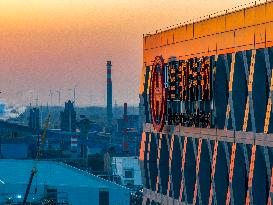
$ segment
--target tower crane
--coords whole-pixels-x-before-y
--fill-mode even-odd
[[[48,126],[49,126],[50,114],[49,114],[45,122],[43,132],[41,137],[41,141],[40,145],[37,145],[37,152],[36,156],[35,163],[31,171],[31,174],[29,180],[24,197],[22,205],[26,205],[28,196],[29,194],[32,183],[34,177],[37,173],[38,171],[37,167],[37,163],[40,157],[41,151],[41,145],[43,145],[45,141],[46,133]]]

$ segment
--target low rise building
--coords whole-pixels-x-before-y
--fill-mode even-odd
[[[0,160],[0,204],[4,204],[11,200],[13,204],[17,204],[22,203],[27,185],[28,184],[32,168],[36,166],[38,171],[34,177],[33,180],[28,198],[28,202],[33,204],[41,203],[45,200],[53,200],[55,204],[62,204],[85,205],[89,204],[96,205],[126,205],[130,204],[130,191],[124,187],[102,179],[86,172],[62,163],[43,161],[36,162],[32,160]]]
[[[112,169],[113,175],[120,176],[120,181],[122,185],[129,187],[137,187],[142,186],[141,175],[140,167],[138,158],[134,156],[129,156],[131,157],[112,157]]]

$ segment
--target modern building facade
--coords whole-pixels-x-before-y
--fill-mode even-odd
[[[140,90],[141,113],[144,120],[140,156],[143,182],[145,186],[143,204],[152,204],[156,203],[167,204],[252,204],[256,205],[267,204],[272,204],[273,180],[272,174],[273,156],[272,150],[273,130],[272,98],[273,84],[272,76],[273,58],[273,2],[269,1],[261,4],[254,4],[247,8],[242,7],[230,12],[226,11],[208,16],[205,19],[151,34],[145,35],[143,39],[143,66]]]

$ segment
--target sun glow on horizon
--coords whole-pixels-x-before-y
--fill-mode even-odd
[[[186,20],[220,10],[242,4],[242,1],[221,0],[221,2],[214,0],[194,0],[190,1],[166,0],[76,0],[1,0],[0,5],[0,72],[0,87],[5,94],[5,98],[24,104],[29,104],[28,100],[20,98],[16,93],[27,93],[33,89],[32,101],[38,94],[44,105],[49,99],[48,93],[50,89],[55,90],[60,88],[67,92],[71,86],[78,85],[79,104],[86,105],[90,103],[90,95],[93,95],[93,104],[104,105],[106,79],[105,66],[107,60],[112,60],[113,66],[113,101],[117,100],[118,104],[125,102],[132,104],[138,104],[138,92],[142,62],[142,34],[182,22]]]

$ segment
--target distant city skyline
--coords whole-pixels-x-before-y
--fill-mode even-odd
[[[51,104],[50,89],[52,94],[52,104],[59,105],[58,91],[61,90],[61,105],[66,100],[73,99],[73,90],[76,85],[76,104],[80,106],[98,105],[102,106],[106,104],[106,60],[112,60],[113,90],[113,104],[122,105],[125,101],[130,105],[137,105],[140,74],[142,66],[142,34],[150,32],[215,12],[247,3],[253,1],[209,0],[194,0],[188,1],[182,0],[178,1],[172,0],[143,0],[131,1],[121,0],[117,1],[111,0],[90,1],[84,0],[71,1],[67,0],[31,0],[27,1],[19,0],[2,0],[0,4],[0,87],[0,100],[13,104],[26,105],[30,103],[35,104],[38,95],[38,104]]]

